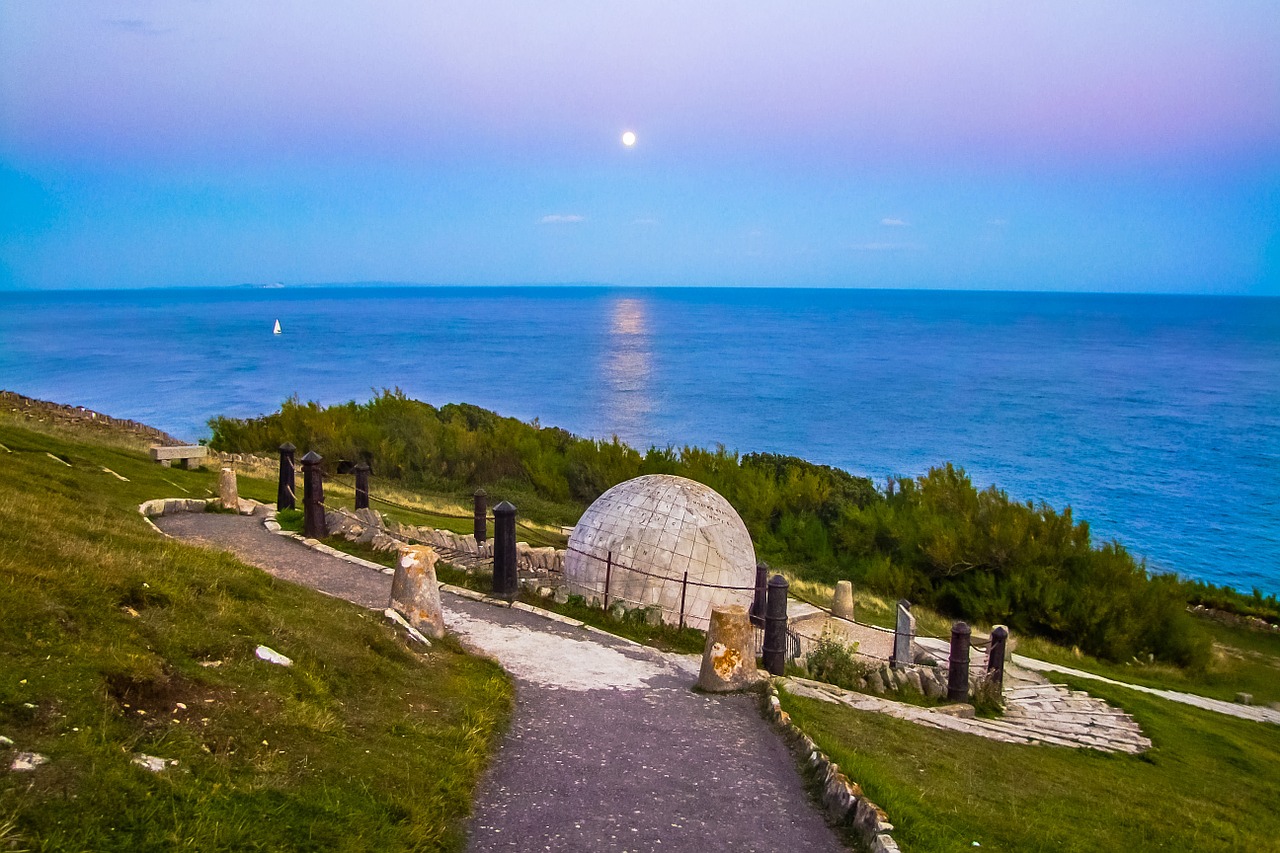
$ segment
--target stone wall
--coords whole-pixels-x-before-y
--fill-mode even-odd
[[[493,539],[478,543],[473,534],[459,534],[448,530],[403,524],[386,518],[372,509],[351,510],[339,509],[326,513],[326,521],[329,532],[359,543],[368,544],[376,550],[393,551],[402,543],[414,541],[429,545],[442,551],[458,554],[477,562],[493,558]],[[522,541],[516,543],[517,567],[536,576],[549,578],[563,575],[565,551],[548,547],[533,547]]]
[[[181,446],[187,443],[153,427],[132,420],[116,418],[78,406],[71,406],[40,400],[5,390],[0,390],[0,406],[23,417],[68,425],[89,425],[131,434],[147,439],[152,443],[170,446]]]

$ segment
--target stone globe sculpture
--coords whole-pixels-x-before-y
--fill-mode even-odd
[[[744,523],[730,504],[710,487],[675,475],[645,475],[614,486],[598,498],[585,512],[571,534],[565,557],[564,574],[568,592],[609,607],[620,601],[627,609],[645,608],[660,613],[663,622],[706,629],[713,606],[737,604],[749,608],[753,600],[756,562],[753,544]]]

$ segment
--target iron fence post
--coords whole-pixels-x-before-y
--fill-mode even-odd
[[[315,539],[322,539],[327,536],[321,467],[322,457],[314,451],[309,451],[301,459],[304,476],[304,536]]]
[[[971,629],[965,622],[959,621],[953,624],[949,657],[948,702],[964,702],[968,701],[969,681],[969,661]]]
[[[609,600],[611,581],[612,557],[612,552],[608,551],[606,559],[606,573],[603,603],[603,608],[607,611],[609,607]]]
[[[292,510],[296,508],[295,487],[295,455],[296,447],[291,443],[287,442],[279,446],[280,459],[277,499],[277,510]]]
[[[515,535],[516,507],[505,500],[494,507],[495,524],[494,549],[493,595],[512,601],[515,597],[518,584]]]
[[[762,653],[764,667],[771,675],[780,676],[785,673],[787,642],[787,596],[789,584],[781,574],[775,574],[768,582],[764,634]]]
[[[757,627],[763,627],[765,623],[765,616],[769,565],[763,561],[759,561],[756,567],[755,589],[750,614],[750,621]]]
[[[986,678],[995,684],[998,692],[1002,694],[1003,686],[1008,630],[1004,625],[997,625],[992,631],[989,641]]]
[[[487,493],[481,488],[476,490],[473,496],[473,533],[477,543],[484,543],[487,539]]]
[[[365,509],[369,507],[369,484],[370,466],[363,462],[354,466],[355,480],[355,509]]]
[[[685,628],[685,617],[686,597],[688,581],[688,571],[685,569],[682,582],[679,621],[679,628]]]

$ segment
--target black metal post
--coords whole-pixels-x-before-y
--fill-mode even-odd
[[[787,603],[788,583],[782,575],[776,574],[768,582],[763,645],[762,653],[764,667],[771,675],[780,676],[785,673],[787,638]]]
[[[355,480],[355,509],[367,509],[369,505],[369,487],[370,465],[362,462],[354,466]]]
[[[948,702],[964,702],[968,701],[969,681],[969,660],[971,629],[965,622],[959,621],[953,624],[950,648],[948,690]]]
[[[321,467],[322,457],[314,451],[310,451],[301,459],[304,476],[304,536],[315,539],[321,539],[327,537]]]
[[[515,598],[518,584],[515,531],[516,527],[516,507],[507,501],[502,501],[493,510],[495,516],[493,594],[511,601]]]
[[[607,611],[609,607],[609,598],[611,582],[612,556],[612,552],[608,551],[606,561],[606,573],[604,593],[603,604],[603,608]]]
[[[681,598],[679,618],[679,628],[685,628],[685,618],[686,598],[688,582],[688,571],[685,570],[682,581]]]
[[[484,543],[487,539],[487,494],[484,489],[477,489],[473,496],[474,501],[473,506],[474,519],[473,524],[473,533],[477,543]]]
[[[296,447],[291,443],[287,442],[279,446],[280,459],[277,501],[277,510],[291,510],[296,508],[295,495],[295,455]]]
[[[1005,626],[999,625],[994,628],[990,636],[988,648],[987,673],[986,677],[989,682],[993,682],[996,686],[998,691],[1002,693],[1003,687],[1008,630]]]
[[[769,566],[766,562],[761,561],[757,563],[754,596],[750,612],[750,621],[757,627],[763,627],[765,623],[765,616],[767,592],[767,586]]]

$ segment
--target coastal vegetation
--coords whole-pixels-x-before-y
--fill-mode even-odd
[[[479,775],[511,709],[511,682],[495,663],[467,654],[449,638],[426,649],[411,643],[380,615],[292,584],[284,583],[227,555],[163,538],[148,526],[135,507],[157,496],[206,497],[215,484],[215,472],[160,468],[127,438],[82,434],[61,425],[41,424],[38,432],[0,416],[0,694],[0,757],[6,770],[20,753],[37,753],[47,760],[30,771],[0,772],[0,850],[461,849],[465,819]],[[241,495],[273,500],[274,483],[241,477]],[[254,656],[260,643],[293,659],[289,668],[267,664]],[[161,760],[154,770],[138,765],[139,755]]]
[[[478,486],[516,503],[524,516],[559,524],[573,523],[587,505],[612,485],[646,473],[678,474],[712,486],[734,505],[751,532],[759,556],[805,579],[830,582],[843,577],[889,596],[906,598],[956,618],[1007,625],[1020,634],[1042,637],[1108,661],[1156,659],[1181,666],[1204,667],[1210,655],[1210,639],[1185,610],[1198,593],[1217,592],[1218,603],[1252,604],[1256,613],[1278,612],[1274,598],[1252,598],[1151,573],[1117,542],[1094,543],[1087,523],[1074,518],[1071,510],[1015,501],[996,487],[979,490],[960,467],[944,464],[919,477],[894,479],[881,488],[868,479],[791,456],[688,447],[652,447],[642,453],[615,438],[605,441],[579,437],[560,429],[527,423],[464,403],[434,407],[394,391],[384,391],[366,402],[325,407],[291,398],[277,412],[253,419],[213,418],[211,446],[229,452],[270,452],[287,440],[330,461],[367,461],[381,482],[464,495]]]

